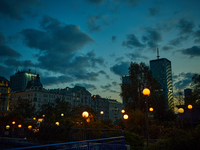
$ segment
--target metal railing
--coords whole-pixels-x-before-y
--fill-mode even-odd
[[[72,142],[63,143],[49,144],[45,145],[31,146],[27,147],[15,148],[9,149],[12,150],[18,150],[35,149],[47,149],[45,150],[52,149],[57,149],[74,150],[126,150],[125,141],[125,140],[124,136],[118,136],[120,137],[116,137],[104,138],[100,139],[88,140]]]

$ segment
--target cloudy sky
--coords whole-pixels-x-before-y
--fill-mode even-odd
[[[159,48],[161,58],[168,58],[172,63],[174,91],[190,87],[191,79],[194,73],[200,73],[199,65],[200,61],[200,0],[113,0],[16,0],[0,0],[0,76],[5,76],[9,81],[10,75],[14,74],[17,70],[30,69],[34,72],[40,74],[42,83],[45,89],[72,87],[79,85],[83,86],[93,94],[98,94],[103,97],[107,97],[121,101],[120,95],[120,90],[121,76],[127,74],[130,62],[144,62],[149,66],[149,61],[156,58],[156,48]]]

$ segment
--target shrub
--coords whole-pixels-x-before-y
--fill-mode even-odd
[[[142,141],[140,136],[134,133],[128,132],[129,131],[124,131],[124,135],[126,144],[130,145],[131,149],[142,149],[143,147],[143,141]]]

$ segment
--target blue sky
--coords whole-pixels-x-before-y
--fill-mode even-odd
[[[169,59],[172,63],[173,80],[174,90],[175,91],[190,87],[191,79],[194,73],[200,73],[199,67],[200,59],[200,1],[196,0],[132,0],[62,0],[56,1],[52,0],[0,0],[0,75],[8,78],[16,72],[16,70],[30,69],[34,72],[40,74],[42,83],[45,89],[72,87],[76,85],[84,86],[92,94],[96,94],[121,101],[120,94],[121,76],[127,74],[130,62],[144,62],[149,66],[149,61],[156,58],[156,49],[159,47],[160,57]]]

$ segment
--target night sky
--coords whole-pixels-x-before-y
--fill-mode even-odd
[[[131,61],[139,63],[144,62],[149,66],[149,61],[157,58],[156,49],[159,48],[160,58],[167,58],[172,62],[173,82],[174,92],[190,87],[191,79],[194,73],[200,74],[199,64],[200,64],[200,0],[0,0],[0,75],[10,80],[10,75],[13,75],[17,70],[30,69],[40,75],[42,83],[45,89],[72,87],[76,85],[84,86],[92,94],[99,94],[100,96],[114,99],[121,101],[120,95],[121,90],[120,86],[121,82],[121,76],[128,74],[128,69]]]

